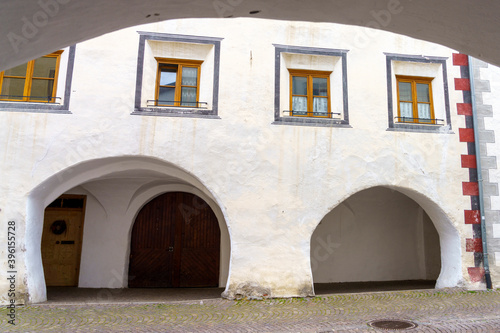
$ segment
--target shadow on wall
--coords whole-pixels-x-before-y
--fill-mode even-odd
[[[382,187],[375,187],[357,193],[346,200],[325,216],[315,230],[311,239],[311,265],[314,283],[366,282],[371,281],[436,280],[439,276],[441,269],[441,262],[439,236],[430,218],[419,204],[400,192]]]

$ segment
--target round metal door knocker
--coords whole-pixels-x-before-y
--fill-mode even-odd
[[[65,221],[63,220],[57,220],[53,222],[50,228],[51,232],[56,235],[59,235],[65,232],[67,228],[67,225]]]

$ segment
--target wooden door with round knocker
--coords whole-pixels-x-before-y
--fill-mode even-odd
[[[86,196],[76,195],[63,195],[50,204],[45,210],[41,250],[42,248],[42,259],[46,284],[48,286],[78,286],[78,280],[80,264],[81,250],[85,204]]]

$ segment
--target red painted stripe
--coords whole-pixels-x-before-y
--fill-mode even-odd
[[[485,272],[484,268],[480,267],[468,267],[468,273],[471,279],[471,282],[480,282],[482,281],[485,274]]]
[[[474,142],[474,131],[473,129],[465,128],[459,128],[459,138],[460,142]]]
[[[472,105],[468,103],[457,103],[457,114],[460,115],[472,116]]]
[[[476,155],[461,155],[461,164],[462,168],[477,168],[476,159]]]
[[[453,53],[453,65],[460,66],[467,66],[468,64],[468,56],[465,54]]]
[[[470,84],[469,79],[459,78],[455,78],[455,90],[464,91],[469,91],[470,89]]]
[[[482,239],[480,238],[475,238],[473,239],[466,239],[466,252],[474,252],[481,253],[483,249],[482,246]]]
[[[464,212],[465,224],[480,224],[480,211],[478,210],[465,210]]]
[[[463,182],[463,195],[466,195],[475,196],[479,195],[478,187],[478,183],[476,182]]]

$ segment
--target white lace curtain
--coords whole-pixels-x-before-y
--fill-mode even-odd
[[[328,111],[328,102],[327,98],[316,98],[316,96],[313,100],[313,112],[318,113],[327,113]]]
[[[292,100],[293,106],[292,104],[292,109],[294,113],[298,113],[299,114],[308,112],[307,111],[307,97],[303,97],[293,96]]]

